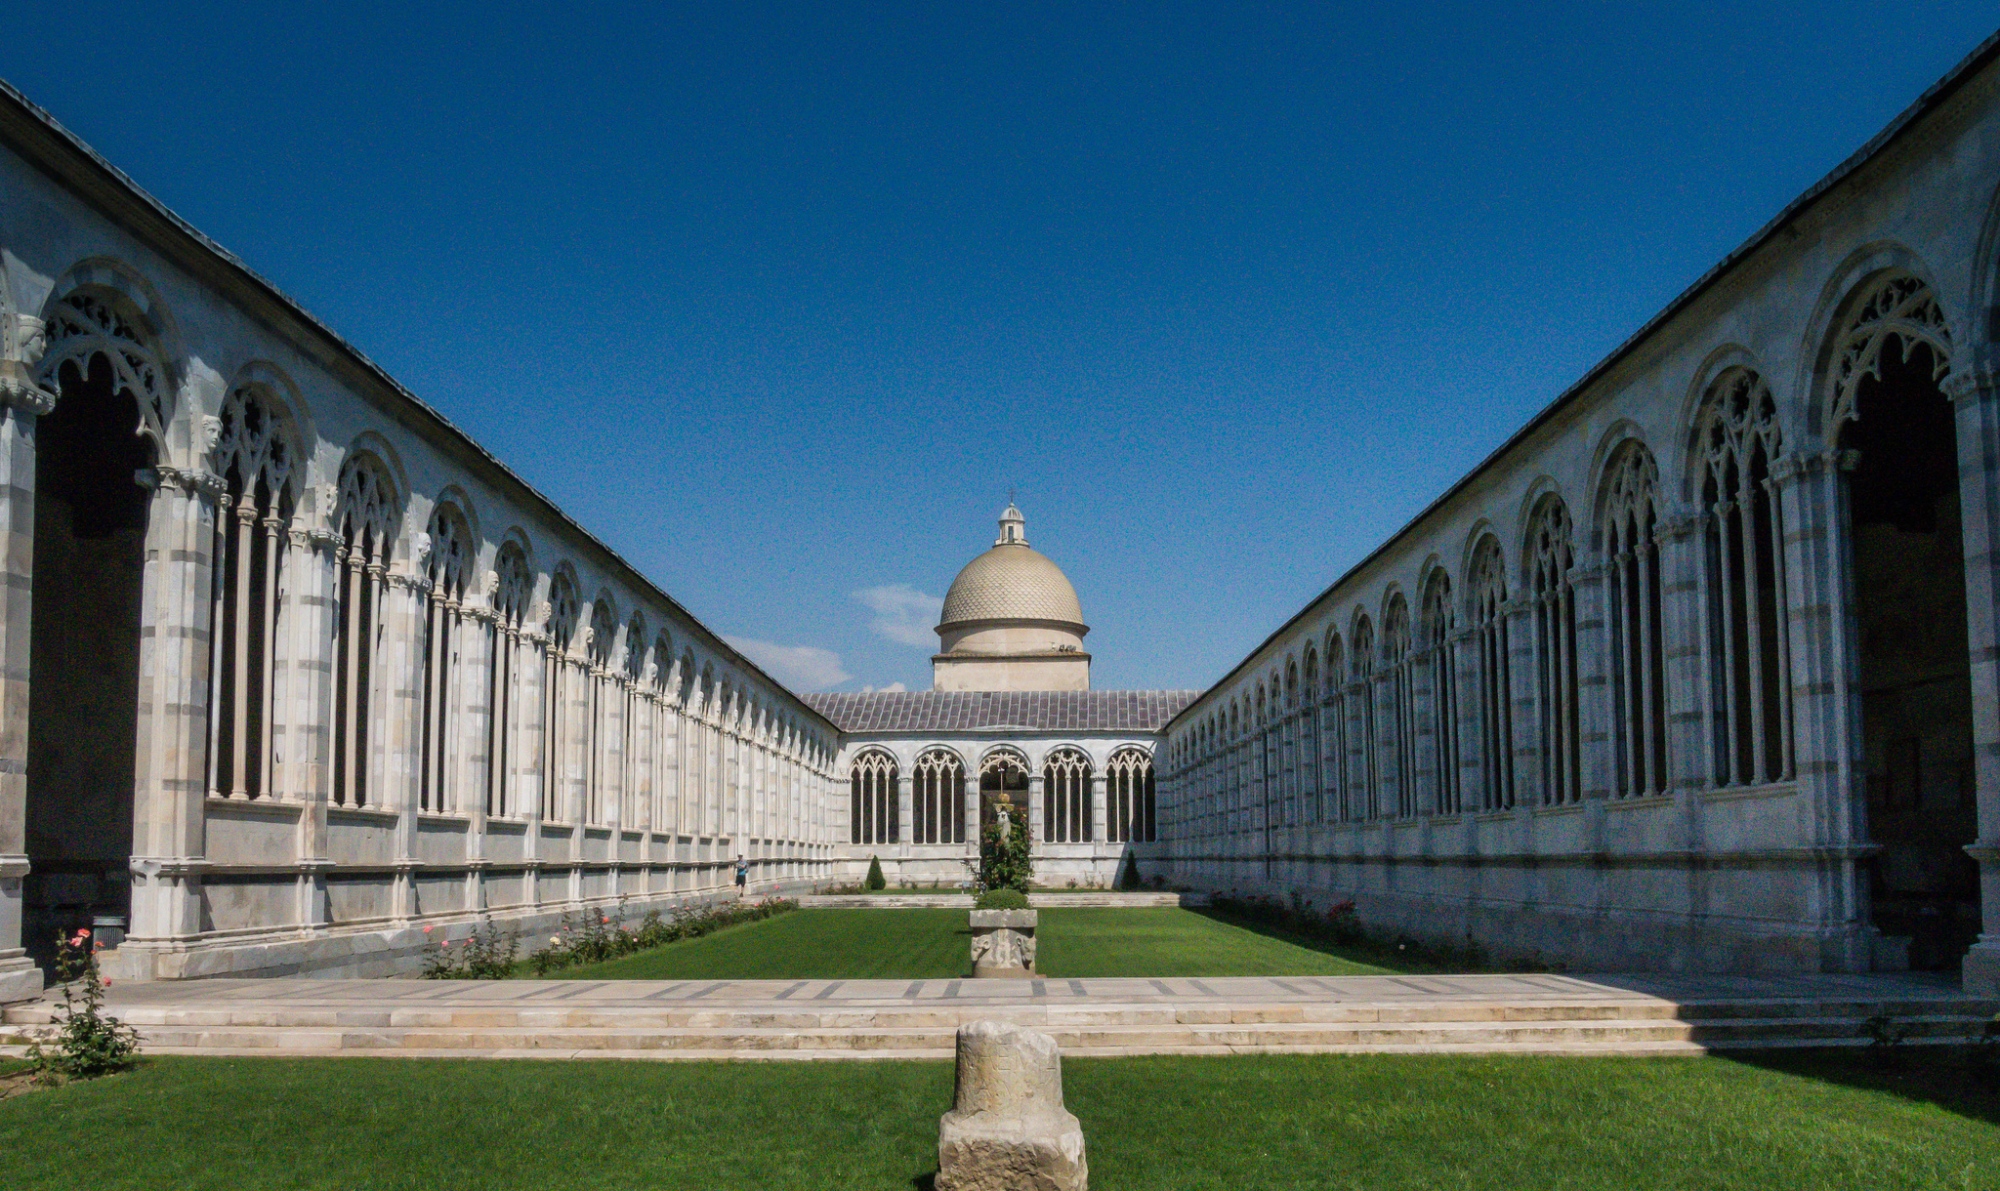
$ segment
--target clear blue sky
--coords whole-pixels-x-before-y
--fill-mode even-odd
[[[171,206],[284,288],[571,511],[721,633],[798,650],[772,662],[804,688],[929,684],[923,603],[992,538],[1009,486],[1017,487],[1031,537],[1080,589],[1100,688],[1204,686],[1788,201],[1856,148],[2000,22],[1991,3],[1795,4],[1027,5],[291,5],[17,4],[8,11],[0,72]]]

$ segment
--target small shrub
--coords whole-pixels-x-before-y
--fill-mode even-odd
[[[52,1084],[75,1079],[89,1079],[128,1068],[139,1047],[136,1029],[101,1011],[108,982],[101,979],[96,954],[102,945],[90,942],[90,930],[82,929],[72,938],[59,937],[54,969],[62,990],[63,1006],[57,1013],[53,1038],[32,1040],[26,1056],[38,1082]]]
[[[1016,910],[1030,908],[1027,896],[1019,890],[1009,887],[1003,887],[998,889],[989,890],[979,895],[975,908],[982,910]]]
[[[1900,1067],[1904,1054],[1904,1044],[1910,1033],[1909,1027],[1898,1023],[1888,1013],[1879,1013],[1865,1019],[1860,1032],[1870,1040],[1866,1051],[1880,1068],[1893,1069]]]
[[[1140,875],[1136,856],[1127,856],[1121,872],[1117,887],[1120,891],[1140,891],[1145,887]]]
[[[886,889],[886,880],[878,857],[871,856],[871,860],[864,884],[865,889],[872,891],[878,891]]]
[[[436,952],[427,952],[422,976],[426,979],[505,979],[512,973],[519,944],[518,935],[510,934],[503,938],[491,923],[480,925],[473,935],[454,943],[450,940],[440,940]],[[429,935],[433,928],[426,925],[424,932]]]

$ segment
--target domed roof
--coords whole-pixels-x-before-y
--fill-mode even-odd
[[[961,622],[1001,620],[1041,620],[1084,626],[1080,606],[1074,588],[1057,564],[1028,546],[1022,534],[1024,519],[1011,504],[1001,520],[1002,540],[967,564],[952,582],[943,604],[939,629]]]

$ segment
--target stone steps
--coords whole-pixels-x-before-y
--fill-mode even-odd
[[[1056,1013],[989,1007],[873,1015],[850,1009],[817,1014],[724,1009],[700,1013],[661,1010],[403,1009],[385,1013],[307,1006],[151,1010],[135,1005],[125,1013],[150,1053],[183,1054],[742,1058],[950,1058],[958,1022],[990,1016],[1031,1023],[1076,1055],[1397,1052],[1506,1053],[1691,1053],[1709,1049],[1862,1044],[1868,1015],[1888,1011],[1913,1043],[1965,1041],[1978,1036],[1992,1009],[1972,1002],[1941,1004],[1935,1000],[1908,1004],[1770,1003],[1677,1006],[1652,1002],[1520,1006],[1446,1005],[1379,1007],[1371,1017],[1364,1006],[1136,1006]],[[45,1013],[13,1011],[0,1045],[22,1046]]]

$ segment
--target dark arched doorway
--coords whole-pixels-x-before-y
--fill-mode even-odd
[[[1868,838],[1880,848],[1868,866],[1873,923],[1888,939],[1907,939],[1912,968],[1954,969],[1981,929],[1977,864],[1963,850],[1977,835],[1966,589],[1954,406],[1939,387],[1946,360],[1943,341],[1924,332],[1934,305],[1918,282],[1893,278],[1873,293],[1846,342],[1869,360],[1868,319],[1878,320],[1872,368],[1863,367],[1852,377],[1837,434],[1845,465],[1861,707]]]
[[[58,365],[49,382],[59,395],[56,408],[37,423],[25,836],[32,870],[24,888],[24,945],[38,961],[47,962],[57,932],[129,915],[137,719],[141,593],[149,494],[137,475],[154,463],[151,441],[141,436],[139,404],[103,351],[79,352]]]

